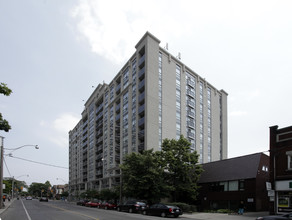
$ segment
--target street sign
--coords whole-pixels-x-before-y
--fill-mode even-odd
[[[268,193],[269,198],[270,197],[274,197],[275,195],[275,191],[273,190],[269,190]]]
[[[266,182],[266,188],[268,191],[272,189],[271,182]]]

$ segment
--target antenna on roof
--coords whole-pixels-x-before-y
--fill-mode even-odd
[[[166,43],[166,46],[164,47],[167,51],[168,49],[168,43]]]

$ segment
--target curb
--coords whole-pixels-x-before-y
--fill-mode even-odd
[[[0,210],[0,214],[2,214],[5,210],[9,208],[12,203],[13,203],[15,199],[11,200],[9,203],[8,201],[2,204],[6,205],[1,209]]]

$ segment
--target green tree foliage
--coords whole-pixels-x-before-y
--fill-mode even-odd
[[[19,181],[15,179],[14,180],[13,182],[13,178],[9,178],[11,179],[3,180],[3,184],[5,184],[5,189],[3,189],[3,192],[9,194],[11,194],[12,190],[12,185],[14,185],[14,194],[16,192],[22,192],[23,188],[27,188],[28,187],[26,183],[23,181]],[[14,184],[13,183],[14,181]]]
[[[35,196],[40,197],[41,195],[44,196],[50,196],[51,192],[50,191],[51,185],[49,181],[44,182],[46,183],[33,183],[29,186],[28,190],[29,194]]]
[[[8,121],[4,119],[1,113],[0,114],[0,130],[4,130],[6,132],[10,132],[8,131],[12,128],[11,127],[8,122]],[[12,90],[8,88],[6,84],[4,83],[0,83],[0,94],[4,94],[5,96],[9,96],[12,92]]]
[[[180,201],[181,202],[188,202],[190,203],[196,199],[198,188],[197,182],[198,182],[202,169],[201,165],[197,165],[199,156],[196,151],[191,152],[190,146],[190,142],[185,138],[181,135],[180,140],[170,139],[165,139],[162,144],[162,151],[161,151],[163,159],[165,172],[164,174],[165,180],[171,188],[170,191],[174,202]]]
[[[98,191],[93,189],[94,190],[87,190],[84,192],[80,194],[81,199],[82,198],[86,198],[91,199],[98,198],[99,196],[99,195]]]
[[[118,194],[117,190],[113,189],[104,189],[100,191],[99,195],[99,199],[107,201],[113,200],[116,201],[119,197],[119,192]]]
[[[122,172],[122,187],[124,196],[145,200],[149,202],[155,202],[160,200],[160,198],[167,196],[167,188],[168,188],[163,179],[163,173],[164,171],[161,165],[161,156],[160,152],[153,152],[153,150],[148,150],[141,153],[133,153],[126,156],[123,163],[120,167]]]
[[[3,192],[7,194],[10,194],[12,191],[12,180],[8,179],[10,180],[3,180],[3,184],[5,184],[5,189],[3,189]]]
[[[197,164],[199,155],[195,152],[191,152],[190,143],[182,135],[179,140],[171,139],[172,140],[166,139],[163,142],[161,151],[153,152],[153,150],[144,151],[143,154],[133,153],[126,156],[122,165],[120,166],[122,171],[122,182],[123,196],[146,200],[150,203],[160,201],[161,198],[168,197],[170,196],[174,202],[182,202],[191,203],[196,199],[198,188],[197,182],[202,171],[201,166]]]

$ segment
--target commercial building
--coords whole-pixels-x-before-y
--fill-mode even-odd
[[[269,156],[262,153],[257,153],[255,154],[247,155],[219,161],[207,163],[202,165],[204,171],[199,180],[200,190],[199,188],[198,207],[201,210],[213,210],[224,209],[237,210],[241,201],[243,202],[246,210],[249,211],[267,211],[269,208],[268,192],[266,188],[266,183],[269,182]]]
[[[270,213],[275,214],[288,212],[292,212],[292,126],[279,129],[278,126],[271,126],[270,129],[270,165],[271,169],[270,172],[271,186],[269,194],[270,196]]]
[[[222,160],[227,158],[227,93],[223,90],[218,90],[208,82],[184,64],[176,57],[172,55],[165,49],[159,46],[160,41],[147,31],[136,46],[136,51],[110,83],[99,84],[87,101],[80,121],[69,133],[69,185],[71,195],[78,196],[80,192],[89,189],[105,189],[120,184],[120,172],[119,165],[122,161],[124,156],[132,152],[141,152],[148,149],[160,150],[164,138],[177,139],[182,133],[191,143],[191,149],[198,152],[200,156],[200,163]]]

